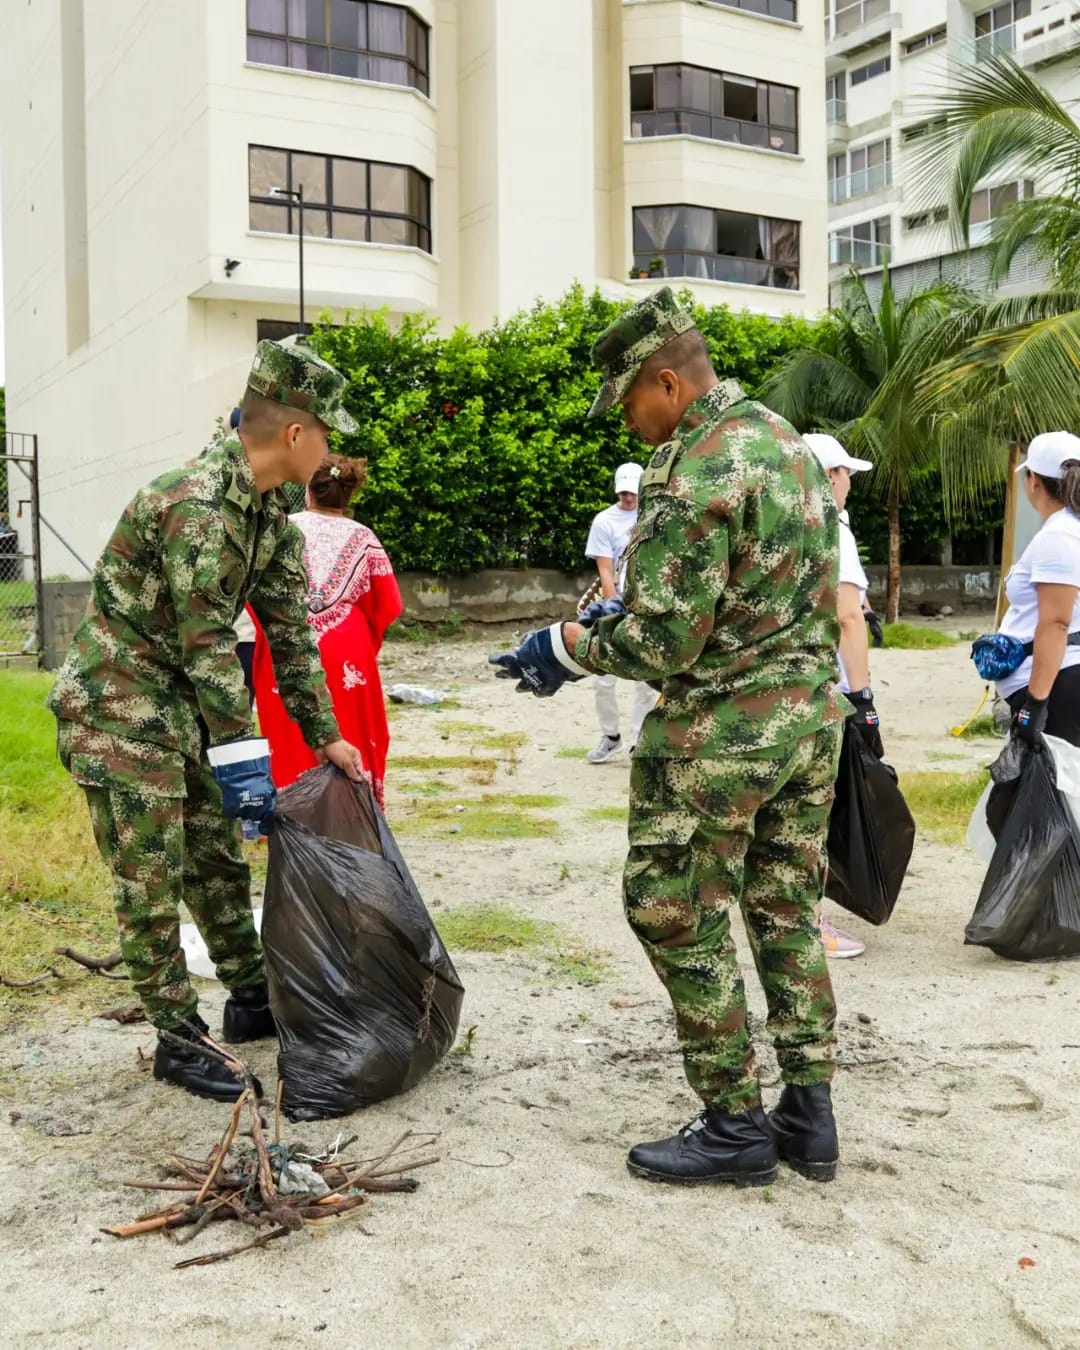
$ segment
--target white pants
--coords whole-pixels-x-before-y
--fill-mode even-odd
[[[594,677],[595,704],[602,735],[614,738],[620,736],[620,721],[617,696],[617,686],[621,683],[633,683],[633,698],[629,732],[629,744],[636,745],[645,716],[655,707],[660,695],[646,683],[621,681],[614,675],[599,674]]]

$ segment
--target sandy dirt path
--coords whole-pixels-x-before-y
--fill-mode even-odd
[[[842,1135],[843,1163],[836,1183],[816,1186],[784,1170],[769,1190],[669,1189],[631,1179],[623,1162],[630,1144],[672,1131],[696,1112],[675,1049],[667,1001],[621,917],[618,885],[625,827],[585,813],[625,805],[626,762],[597,768],[557,754],[595,741],[591,691],[571,686],[551,703],[522,698],[487,677],[484,643],[389,648],[385,676],[448,688],[461,707],[444,713],[411,709],[394,718],[389,816],[434,917],[472,901],[496,901],[569,930],[609,966],[607,979],[582,988],[540,958],[463,952],[456,961],[468,993],[462,1027],[476,1026],[472,1055],[451,1057],[411,1094],[336,1123],[288,1128],[287,1138],[327,1143],[341,1126],[370,1154],[406,1129],[441,1131],[441,1158],[415,1195],[376,1197],[361,1233],[343,1228],[320,1237],[300,1236],[222,1265],[177,1273],[172,1261],[240,1240],[214,1227],[179,1254],[160,1237],[120,1243],[97,1230],[150,1206],[119,1179],[146,1175],[166,1147],[201,1155],[221,1136],[228,1110],[155,1084],[136,1056],[153,1045],[150,1032],[52,1013],[7,1034],[0,1049],[0,1344],[19,1346],[513,1346],[988,1347],[1080,1345],[1080,1164],[1075,1146],[1080,1074],[1080,964],[1012,965],[961,943],[983,869],[968,851],[920,840],[896,915],[880,931],[849,923],[867,939],[867,957],[835,967],[843,1057],[834,1094]],[[450,721],[527,734],[516,767],[465,793],[556,794],[556,837],[492,842],[465,839],[444,823],[425,833],[409,832],[417,772],[394,771],[394,757],[460,753]],[[970,712],[980,693],[963,649],[875,654],[875,679],[889,756],[901,770],[975,767],[993,758],[995,743],[950,741],[946,729]],[[772,1050],[760,1045],[767,1104],[779,1093]],[[274,1082],[272,1047],[262,1043],[249,1058],[268,1084]],[[223,995],[207,982],[204,1011],[217,1026]],[[765,1013],[743,943],[753,1010],[760,1028]]]

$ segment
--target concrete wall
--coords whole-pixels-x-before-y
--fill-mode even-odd
[[[1000,569],[987,567],[931,566],[920,567],[904,566],[901,577],[901,614],[916,614],[920,603],[951,606],[955,610],[992,608],[997,600]],[[883,609],[885,600],[887,567],[871,566],[866,568],[870,584],[868,595],[873,606]]]
[[[87,581],[47,582],[43,584],[44,610],[42,627],[43,637],[43,649],[42,664],[46,670],[57,670],[62,663],[76,630],[84,615],[90,594],[91,582]]]

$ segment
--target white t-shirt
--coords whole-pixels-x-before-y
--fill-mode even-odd
[[[621,578],[619,574],[619,562],[638,518],[638,509],[626,511],[616,503],[600,512],[593,519],[584,553],[589,559],[612,558],[616,579],[617,590],[621,595]]]
[[[998,631],[1026,643],[1033,640],[1038,620],[1038,583],[1080,586],[1080,519],[1065,507],[1046,520],[1009,573],[1004,586],[1009,606]],[[997,683],[997,692],[1004,698],[1026,687],[1030,680],[1033,658],[1028,656],[1017,670]],[[1061,669],[1080,664],[1080,647],[1066,646]],[[1070,632],[1080,631],[1080,592],[1068,627]]]
[[[849,583],[858,587],[860,604],[864,602],[868,586],[868,580],[860,559],[855,538],[850,526],[847,510],[840,513],[839,537],[839,584]],[[850,687],[842,660],[837,654],[840,667],[840,678],[839,687],[842,692],[849,692]]]

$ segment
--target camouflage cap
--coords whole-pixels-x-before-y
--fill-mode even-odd
[[[294,336],[280,341],[264,340],[259,342],[247,384],[252,390],[281,404],[311,413],[331,429],[346,433],[355,432],[359,426],[341,404],[347,381],[343,375]]]
[[[601,335],[591,349],[591,362],[603,374],[604,382],[587,415],[590,419],[607,412],[620,401],[636,377],[645,360],[673,339],[695,327],[693,316],[679,308],[670,287],[665,286],[621,314]]]

